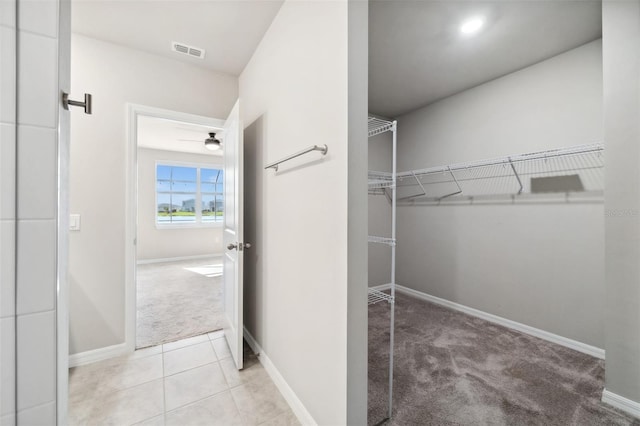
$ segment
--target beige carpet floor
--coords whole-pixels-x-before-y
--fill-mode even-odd
[[[575,351],[462,313],[400,294],[396,304],[395,374],[394,413],[389,425],[573,425],[577,426],[608,425],[640,426],[640,421],[600,402],[604,383],[604,361]],[[386,417],[389,343],[389,304],[380,303],[369,307],[369,424],[375,424]]]
[[[141,348],[169,342],[221,329],[224,323],[222,299],[222,258],[217,258],[138,265],[137,270],[137,302],[136,347]]]

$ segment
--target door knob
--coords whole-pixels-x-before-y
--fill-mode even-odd
[[[230,250],[236,249],[238,248],[237,244],[231,243],[227,245],[227,249]]]
[[[76,101],[69,99],[69,94],[63,92],[62,101],[64,109],[68,110],[70,106],[74,106],[83,107],[85,114],[92,115],[92,95],[87,93],[84,94],[84,102]]]
[[[244,246],[245,249],[250,249],[252,247],[251,243],[245,243]]]

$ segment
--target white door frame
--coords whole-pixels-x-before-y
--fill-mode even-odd
[[[138,117],[144,116],[202,125],[222,130],[226,121],[218,119],[136,104],[127,104],[127,143],[126,162],[127,166],[126,181],[126,197],[125,206],[126,212],[125,235],[125,342],[126,352],[133,352],[136,348],[136,270],[137,258],[136,253],[137,221],[137,151]]]

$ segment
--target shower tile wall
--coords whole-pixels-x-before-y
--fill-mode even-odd
[[[56,256],[58,83],[58,0],[1,0],[0,5],[1,54],[0,83],[0,186],[2,193],[0,200],[1,237],[0,256],[1,297],[0,362],[2,366],[1,401],[1,425],[56,424]]]

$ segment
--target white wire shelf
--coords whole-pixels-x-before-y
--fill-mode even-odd
[[[395,246],[396,244],[396,240],[392,238],[383,237],[377,236],[368,236],[368,242],[371,243],[376,243],[385,244],[391,246]]]
[[[368,136],[371,137],[394,129],[395,125],[395,122],[381,119],[374,117],[368,117]]]
[[[369,189],[384,188],[392,188],[395,186],[393,181],[379,180],[369,180],[368,185],[369,185]]]
[[[385,302],[392,303],[394,299],[391,295],[375,289],[369,287],[368,292],[368,305],[372,305],[381,302]]]
[[[543,193],[601,194],[604,188],[604,146],[600,144],[589,144],[560,149],[516,155],[494,159],[447,165],[403,172],[397,174],[398,201],[432,201],[488,198],[505,195],[516,196],[531,194],[536,195]],[[567,187],[566,182],[574,182]]]
[[[384,191],[374,191],[388,188],[395,188],[395,182],[393,178],[393,174],[388,172],[369,171],[368,176],[368,184],[369,192],[380,193],[384,194]]]
[[[377,196],[382,195],[387,196],[388,200],[390,197],[388,193],[386,188],[369,188],[368,193],[368,195],[375,195]]]

